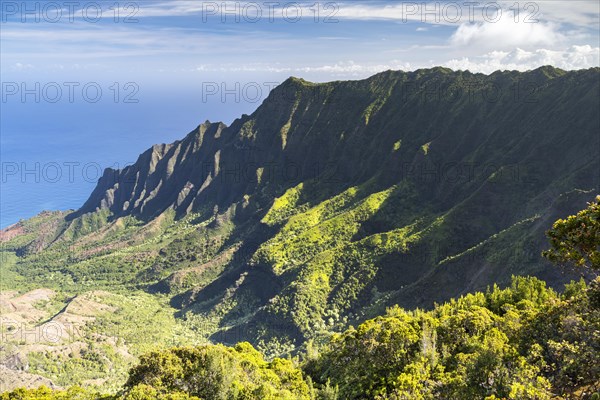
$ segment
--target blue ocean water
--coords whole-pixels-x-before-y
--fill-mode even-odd
[[[67,98],[52,104],[46,100],[53,95],[46,93],[37,103],[34,94],[27,96],[24,102],[19,96],[5,97],[0,105],[0,156],[2,173],[0,183],[0,224],[2,228],[35,215],[44,210],[57,210],[76,209],[82,205],[93,189],[104,168],[109,167],[120,168],[135,161],[138,155],[155,143],[169,143],[183,137],[205,120],[222,121],[228,124],[243,113],[251,113],[260,103],[231,100],[224,102],[219,96],[203,97],[201,87],[140,88],[132,103],[115,102],[110,91],[105,90],[105,95],[102,100],[94,103],[75,98],[72,104]]]

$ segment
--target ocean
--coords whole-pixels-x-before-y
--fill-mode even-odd
[[[82,205],[93,189],[104,168],[108,167],[119,168],[135,162],[139,154],[155,143],[169,143],[182,138],[205,120],[222,121],[229,124],[243,113],[250,113],[261,103],[253,100],[249,102],[232,97],[223,102],[220,96],[207,97],[199,87],[146,90],[139,90],[130,100],[138,101],[124,102],[125,91],[120,94],[121,98],[116,103],[112,90],[105,88],[102,100],[92,103],[92,92],[87,100],[74,98],[72,103],[65,95],[57,103],[48,102],[56,95],[41,87],[38,100],[33,92],[24,98],[17,94],[13,96],[5,96],[5,90],[0,105],[0,159],[2,173],[0,184],[0,224],[2,228],[35,215],[45,210],[59,210],[76,209]],[[35,90],[35,86],[30,86],[27,90]]]

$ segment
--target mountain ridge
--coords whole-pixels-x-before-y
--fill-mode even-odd
[[[31,223],[30,233],[6,240],[8,248],[21,256],[15,271],[29,278],[54,272],[75,285],[91,279],[94,285],[130,286],[167,294],[181,319],[205,321],[210,327],[208,334],[214,341],[225,341],[228,334],[278,350],[298,345],[325,330],[337,330],[383,312],[387,306],[422,307],[495,283],[508,284],[511,275],[537,275],[556,287],[575,276],[552,267],[539,256],[545,245],[544,232],[555,219],[577,211],[597,194],[600,180],[598,96],[600,68],[567,72],[547,66],[529,72],[499,71],[488,75],[438,68],[410,72],[387,71],[363,80],[316,84],[292,77],[273,90],[256,111],[233,121],[231,125],[206,121],[178,142],[156,145],[144,152],[133,165],[118,171],[108,169],[82,208],[68,215],[45,216]],[[64,248],[72,253],[65,263]]]
[[[288,121],[280,120],[276,125],[281,126],[278,132],[273,129],[268,132],[270,137],[252,139],[248,122],[260,116],[261,112],[279,115],[287,115],[291,119],[294,113],[292,111],[295,100],[308,87],[318,88],[318,92],[309,94],[316,96],[318,100],[330,100],[329,96],[331,88],[341,84],[350,85],[365,83],[377,84],[378,79],[405,78],[425,76],[431,79],[450,74],[449,69],[436,68],[427,70],[419,70],[408,73],[400,71],[387,71],[361,81],[349,81],[345,83],[335,82],[316,84],[292,77],[288,79],[274,90],[260,107],[250,116],[243,117],[234,121],[230,127],[218,122],[213,124],[207,121],[188,134],[186,138],[169,145],[159,145],[170,149],[182,145],[189,146],[189,142],[198,136],[200,145],[204,144],[204,136],[208,130],[208,135],[215,134],[214,143],[209,143],[207,151],[199,153],[197,158],[202,158],[202,161],[195,160],[197,168],[198,163],[202,163],[205,170],[200,173],[196,172],[192,177],[195,182],[191,182],[197,190],[204,185],[211,185],[205,179],[213,179],[218,175],[216,159],[220,151],[231,150],[226,148],[210,148],[210,146],[229,145],[231,148],[231,143],[226,142],[237,139],[233,144],[236,150],[243,150],[249,153],[258,149],[275,153],[278,149],[272,145],[273,141],[281,140],[282,154],[285,150],[285,139],[282,133]],[[142,174],[155,171],[144,171],[144,167],[135,165],[120,172],[108,169],[101,179],[100,185],[113,183],[117,184],[121,181],[125,185],[135,180],[131,175],[132,171],[137,167]],[[112,212],[118,211],[112,204],[110,192],[107,198],[98,198],[97,188],[77,214],[77,216],[104,207],[109,204]],[[542,78],[548,79],[549,75],[553,79],[562,77],[566,72],[554,68],[542,67],[523,75],[532,77],[536,80]],[[119,209],[127,210],[134,213],[144,214],[139,207],[132,207],[132,200],[145,200],[143,199],[129,199],[125,200],[126,196],[121,198],[117,205]],[[156,146],[143,153],[138,162],[142,161],[142,157],[157,157],[161,159],[169,154],[160,154],[160,150]],[[252,179],[254,171],[241,171],[234,171],[240,175],[233,179]],[[186,195],[181,193],[189,182],[177,182],[176,188],[168,188],[180,195]],[[487,77],[502,76],[510,76],[521,73],[497,71]],[[152,190],[156,189],[157,183],[153,181],[153,184],[143,192],[147,201],[152,200],[147,198]],[[460,79],[463,75],[469,77],[486,77],[482,74],[459,73],[453,73]],[[171,151],[173,157],[181,157],[182,152],[195,151],[187,146],[186,150]],[[434,91],[438,89],[438,93],[431,92],[435,96],[441,96],[443,87],[433,86]],[[246,166],[251,162],[245,162],[243,153],[239,158],[238,162]],[[176,199],[169,197],[169,205],[176,205]],[[104,192],[109,191],[112,186],[106,186],[102,188]],[[221,140],[220,133],[224,132],[226,137]],[[164,211],[166,205],[162,205],[157,208]],[[143,160],[142,164],[148,164],[150,160]],[[306,173],[309,168],[305,167],[301,170]],[[143,193],[138,188],[137,197]],[[425,85],[427,82],[418,82],[419,85]],[[598,68],[584,71],[594,71]],[[264,130],[259,132],[264,136]],[[287,92],[292,89],[292,94]],[[177,164],[182,160],[176,160]],[[529,99],[522,99],[523,102]],[[214,139],[209,137],[209,141]],[[121,188],[121,192],[126,191]],[[130,201],[126,205],[125,201]],[[286,154],[291,153],[287,150]],[[199,194],[198,190],[194,193]],[[248,176],[240,176],[243,174]]]

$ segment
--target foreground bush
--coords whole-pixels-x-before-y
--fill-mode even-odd
[[[130,371],[128,380],[121,393],[113,397],[100,395],[78,388],[54,392],[46,388],[29,390],[21,389],[0,395],[1,400],[33,399],[52,400],[72,399],[87,400],[311,400],[389,399],[393,400],[466,399],[517,399],[521,400],[568,399],[597,399],[600,388],[600,277],[587,286],[583,281],[568,285],[560,295],[535,278],[514,277],[510,288],[491,287],[486,293],[470,294],[436,307],[430,311],[408,311],[395,307],[382,316],[335,335],[319,349],[310,346],[302,362],[276,358],[269,362],[248,343],[240,343],[233,348],[221,345],[175,348],[152,352],[141,357],[139,364]]]
[[[233,348],[217,345],[192,348],[176,348],[160,352],[153,352],[142,357],[139,365],[132,369],[125,390],[127,400],[151,399],[168,394],[176,394],[178,399],[186,399],[185,394],[205,400],[236,399],[294,400],[309,399],[309,387],[303,378],[301,371],[289,360],[275,359],[270,362],[265,361],[262,355],[247,343],[240,343]]]
[[[600,387],[600,280],[594,281],[589,288],[582,282],[570,284],[560,296],[536,278],[513,278],[512,287],[505,289],[494,288],[485,293],[471,294],[437,307],[432,312],[406,311],[396,307],[387,311],[387,315],[363,323],[359,327],[334,336],[319,356],[307,362],[305,368],[317,384],[339,386],[339,399],[517,399],[590,398]]]

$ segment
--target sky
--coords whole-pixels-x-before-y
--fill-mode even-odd
[[[549,63],[570,70],[599,64],[599,2],[594,0],[500,2],[405,2],[401,1],[273,2],[173,0],[103,1],[2,1],[2,66],[7,75],[84,75],[93,74],[99,78],[130,76],[171,82],[216,76],[271,75],[275,76],[300,75],[317,81],[365,77],[385,69],[413,69],[438,65],[487,73],[500,69],[529,69]]]
[[[150,145],[179,139],[204,120],[231,122],[243,113],[250,114],[276,85],[292,75],[316,82],[364,78],[388,69],[407,70],[437,66],[488,73],[498,70],[529,70],[546,64],[570,70],[600,66],[600,4],[597,0],[412,2],[396,1],[276,2],[173,0],[95,0],[0,1],[0,63],[2,94],[0,114],[2,173],[0,192],[0,227],[47,209],[78,208],[93,188],[98,174],[105,167],[127,165]]]

